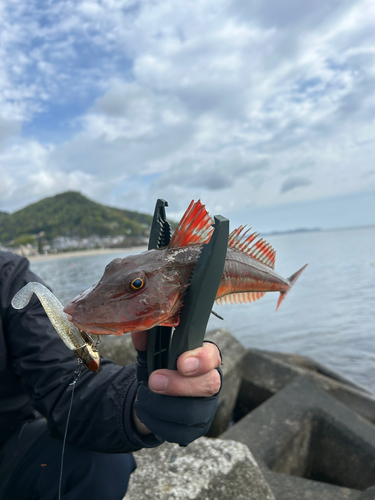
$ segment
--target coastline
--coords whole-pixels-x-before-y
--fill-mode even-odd
[[[124,252],[124,256],[133,253],[140,253],[147,250],[147,246],[135,246],[137,247],[117,248],[105,248],[86,250],[80,250],[68,252],[62,252],[54,254],[41,255],[27,256],[28,260],[31,262],[43,261],[48,260],[63,259],[75,257],[79,258],[92,255],[101,255],[115,253],[119,253]]]

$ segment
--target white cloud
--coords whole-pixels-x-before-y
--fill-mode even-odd
[[[0,158],[9,187],[2,203],[17,206],[19,189],[30,200],[45,193],[36,186],[44,186],[48,193],[84,186],[83,191],[104,203],[119,203],[132,209],[135,196],[140,209],[152,209],[155,197],[162,195],[176,204],[176,212],[183,210],[191,198],[199,197],[215,208],[225,203],[234,208],[283,204],[359,192],[375,186],[372,174],[375,151],[375,66],[374,35],[375,9],[371,1],[316,2],[303,5],[295,0],[256,3],[222,0],[174,2],[96,1],[53,3],[40,10],[29,4],[13,3],[8,0],[1,14],[0,95],[1,112],[5,120],[31,120],[57,102],[80,103],[82,96],[92,96],[86,109],[72,118],[76,133],[58,144],[44,144],[36,132],[32,140],[20,137],[16,145],[9,144],[8,134]],[[24,177],[15,172],[20,164]],[[4,133],[0,121],[0,141]]]
[[[94,176],[75,170],[68,172],[61,171],[57,166],[51,163],[51,154],[53,150],[53,146],[43,147],[36,141],[23,141],[14,143],[0,152],[0,210],[7,210],[12,211],[23,207],[36,200],[67,190],[80,190],[92,197],[99,196],[98,183]],[[30,165],[34,166],[30,172]]]

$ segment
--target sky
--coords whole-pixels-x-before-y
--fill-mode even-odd
[[[0,210],[13,212],[43,198],[72,189],[102,204],[152,213],[157,197],[169,201],[168,215],[177,220],[192,199],[200,199],[212,214],[223,214],[236,224],[246,223],[263,232],[308,227],[328,228],[375,224],[375,3],[371,0],[252,0],[183,0],[0,0]]]

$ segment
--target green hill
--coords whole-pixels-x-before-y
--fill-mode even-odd
[[[50,240],[57,236],[69,236],[88,237],[93,235],[104,236],[115,236],[119,235],[136,236],[148,235],[153,216],[145,214],[113,208],[93,202],[78,192],[69,191],[34,203],[16,212],[9,214],[2,212],[0,216],[0,242],[6,244],[18,238],[28,235],[37,235],[42,232],[46,233],[44,239]]]
[[[0,211],[0,220],[3,218],[7,217],[9,214],[8,212]]]

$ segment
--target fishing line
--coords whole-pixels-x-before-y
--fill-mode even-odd
[[[68,414],[63,443],[61,459],[61,463],[59,483],[58,496],[58,500],[61,500],[61,491],[63,471],[63,467],[65,448],[66,441],[68,428],[72,406],[74,396],[75,388],[79,375],[80,376],[82,368],[82,361],[79,359],[77,359],[78,364],[72,383],[69,384],[69,386],[72,386],[72,390],[70,404]]]

